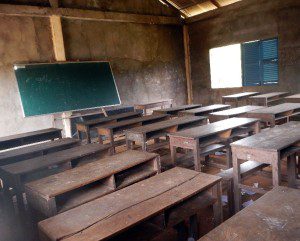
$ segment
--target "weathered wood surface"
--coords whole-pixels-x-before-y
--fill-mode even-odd
[[[300,194],[299,190],[285,187],[277,187],[257,200],[252,204],[229,219],[200,239],[199,241],[231,241],[235,240],[246,241],[275,241],[299,240],[300,234],[300,207],[299,202],[300,198]]]
[[[214,122],[234,117],[245,117],[245,115],[244,114],[250,111],[260,109],[265,107],[261,106],[245,105],[247,106],[243,106],[234,108],[231,109],[214,112],[209,114],[209,118],[210,122]]]
[[[286,102],[293,103],[300,103],[300,93],[298,94],[297,94],[285,97]]]
[[[183,137],[189,139],[198,139],[223,132],[227,130],[231,130],[231,129],[255,123],[259,121],[259,119],[253,118],[232,118],[226,120],[220,121],[202,126],[195,127],[169,134],[170,137]]]
[[[239,102],[245,100],[247,100],[247,104],[249,101],[248,97],[254,96],[259,94],[259,92],[241,92],[243,93],[238,93],[230,95],[224,96],[222,96],[222,103],[224,104],[228,102],[231,103],[235,103],[235,106],[238,107]]]
[[[218,104],[213,104],[215,105],[211,105],[198,108],[191,109],[189,110],[181,111],[177,114],[180,116],[188,115],[201,116],[205,116],[209,114],[210,113],[217,111],[225,110],[230,108],[230,105]]]
[[[45,129],[36,131],[28,132],[20,134],[12,135],[4,137],[0,137],[0,150],[2,150],[16,147],[29,144],[45,141],[63,137],[62,136],[61,133],[61,129],[53,128],[47,128],[49,129]]]
[[[238,147],[250,149],[261,150],[265,152],[277,152],[282,150],[291,145],[298,143],[300,140],[300,122],[290,122],[285,124],[281,125],[260,133],[243,139],[232,143],[231,144],[232,147]]]
[[[300,103],[285,103],[277,105],[270,107],[268,107],[248,112],[246,115],[247,117],[260,118],[263,122],[268,123],[270,123],[270,126],[273,127],[280,121],[288,122],[290,119],[290,117],[296,116],[300,114]]]
[[[131,150],[112,156],[97,160],[91,163],[78,167],[47,177],[26,184],[25,189],[28,201],[31,206],[48,217],[53,215],[60,211],[65,211],[112,192],[120,188],[119,175],[124,175],[125,173],[128,181],[124,187],[153,175],[160,173],[160,163],[159,154]],[[69,196],[63,197],[63,203],[60,208],[56,198],[56,197],[63,194],[67,194],[72,191],[77,191],[78,193],[69,194]],[[98,182],[96,186],[89,187],[88,185]],[[101,179],[103,183],[98,183]]]
[[[109,145],[89,144],[85,145],[78,146],[68,149],[38,157],[30,159],[20,162],[2,166],[1,169],[7,173],[14,175],[20,175],[36,171],[54,165],[62,164],[63,163],[81,158],[97,153],[109,150]]]
[[[186,169],[180,168],[175,168],[105,196],[43,221],[39,223],[39,228],[42,240],[62,240],[67,241],[74,240],[104,240],[156,215],[200,193],[208,190],[214,186],[220,183],[221,178],[216,176],[200,173]]]
[[[164,100],[152,102],[149,102],[145,103],[135,104],[134,107],[137,110],[143,110],[143,112],[146,116],[147,112],[147,110],[150,109],[159,107],[162,108],[166,106],[169,108],[172,107],[173,99],[168,99]]]
[[[58,151],[72,147],[80,144],[80,141],[76,139],[70,138],[62,138],[64,139],[53,140],[55,141],[50,141],[38,144],[30,145],[32,146],[20,147],[21,148],[5,151],[0,153],[0,166],[1,166],[21,161],[39,156],[47,154],[53,152]]]
[[[85,133],[85,134],[87,138],[87,142],[89,143],[91,142],[90,131],[92,129],[98,126],[104,125],[104,124],[127,120],[133,118],[141,117],[142,115],[142,113],[136,112],[124,112],[126,113],[116,114],[118,115],[113,115],[106,117],[99,118],[87,121],[80,122],[76,123],[76,125],[78,136],[81,140],[81,133]]]
[[[284,97],[284,96],[288,95],[288,92],[271,92],[273,93],[269,93],[258,95],[253,96],[249,97],[249,100],[253,103],[261,104],[262,105],[267,106],[272,102],[277,101]]]
[[[203,106],[200,104],[191,104],[189,105],[185,105],[179,106],[168,108],[163,109],[159,110],[154,110],[153,113],[156,114],[156,113],[160,114],[164,114],[177,115],[179,111],[193,109],[193,108],[197,108]]]

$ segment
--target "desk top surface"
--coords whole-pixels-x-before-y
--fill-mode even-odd
[[[300,190],[280,186],[273,189],[254,202],[252,205],[247,207],[214,229],[199,240],[200,241],[231,241],[235,240],[250,241],[274,241],[299,240],[300,234],[300,207],[299,203],[300,197]]]
[[[203,106],[200,104],[191,104],[189,105],[184,105],[178,106],[167,108],[162,109],[158,110],[155,110],[155,112],[161,113],[165,113],[169,114],[169,112],[177,112],[182,110],[186,110],[195,108]]]
[[[269,93],[258,95],[252,96],[248,98],[252,99],[266,99],[270,98],[285,95],[289,93],[287,92],[272,92],[270,93]]]
[[[244,106],[230,109],[226,110],[219,111],[211,113],[210,114],[210,115],[223,116],[235,116],[237,115],[246,113],[250,111],[259,109],[264,108],[266,108],[262,106],[246,105],[248,106]]]
[[[198,108],[196,108],[182,111],[179,113],[188,113],[197,114],[206,113],[212,111],[218,110],[226,108],[230,108],[230,105],[219,104],[215,104],[213,105],[206,106]]]
[[[172,103],[173,99],[166,99],[158,101],[145,102],[138,104],[133,105],[136,107],[143,106],[145,106],[159,104],[168,103]]]
[[[187,129],[187,130],[180,131],[173,133],[169,134],[170,137],[182,137],[190,139],[197,139],[205,137],[219,133],[228,130],[246,125],[252,124],[258,122],[259,120],[260,119],[252,118],[238,118],[234,117],[229,119],[219,121],[205,125]]]
[[[0,143],[2,142],[15,140],[25,138],[37,136],[42,135],[46,135],[51,133],[60,132],[61,132],[61,129],[55,128],[49,128],[45,129],[29,132],[13,135],[2,137],[0,137]]]
[[[48,167],[50,165],[54,165],[79,158],[84,157],[91,154],[107,150],[111,147],[108,145],[101,145],[97,143],[95,144],[90,144],[73,147],[68,149],[52,153],[42,156],[37,157],[30,159],[25,160],[21,162],[14,163],[2,166],[1,169],[11,174],[15,175],[19,175],[27,173],[44,168]]]
[[[299,109],[300,109],[300,103],[285,103],[281,104],[269,107],[262,108],[247,112],[250,114],[275,114],[273,115],[278,114],[285,112],[294,110]]]
[[[297,94],[296,94],[289,96],[285,97],[285,99],[291,99],[289,98],[293,99],[295,98],[296,99],[300,99],[300,93]]]
[[[296,143],[300,141],[300,122],[296,122],[292,121],[284,124],[276,126],[273,128],[266,130],[254,135],[232,143],[231,146],[234,147],[245,147],[251,149],[260,149],[266,151],[279,151]]]
[[[182,125],[196,122],[208,119],[206,117],[198,116],[182,116],[184,117],[180,117],[167,120],[143,126],[130,129],[125,132],[127,132],[139,134],[144,133],[153,132],[151,131],[156,131],[164,129],[178,125]]]
[[[114,174],[150,160],[154,158],[159,156],[158,154],[145,152],[141,151],[130,150],[116,155],[106,157],[90,163],[47,177],[26,184],[26,187],[40,194],[40,195],[48,198],[56,196],[67,192],[99,180],[110,176]]]
[[[187,199],[210,188],[222,179],[219,177],[182,168],[176,167],[167,171],[137,183],[105,196],[43,221],[39,223],[39,227],[42,232],[52,240],[76,241],[97,240],[103,240],[108,238],[115,234],[123,231]]]
[[[247,97],[259,94],[259,92],[241,92],[243,93],[238,93],[230,95],[224,96],[221,97],[223,98],[236,98]]]

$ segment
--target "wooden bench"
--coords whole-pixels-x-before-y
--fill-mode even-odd
[[[99,126],[110,123],[115,123],[115,122],[127,120],[132,118],[136,118],[142,116],[142,113],[138,112],[127,112],[123,113],[106,117],[99,118],[87,121],[81,122],[76,123],[76,127],[78,136],[78,138],[82,140],[83,139],[81,134],[84,133],[86,136],[88,144],[89,143],[91,143],[91,137],[90,132],[93,128],[94,129]]]
[[[22,208],[23,202],[24,183],[34,180],[39,179],[46,176],[68,169],[70,169],[75,166],[90,162],[96,159],[109,153],[109,145],[90,144],[78,146],[64,150],[42,156],[3,166],[0,167],[0,173],[3,178],[4,186],[5,191],[9,190],[9,188],[13,188],[18,200],[18,204]]]
[[[260,93],[258,92],[241,92],[243,93],[238,93],[230,95],[224,96],[222,96],[222,102],[223,104],[230,103],[234,103],[237,108],[238,106],[240,101],[242,101],[246,100],[248,105],[249,100],[248,98],[252,96],[258,95]]]
[[[184,117],[180,117],[155,123],[140,127],[133,128],[125,131],[127,148],[132,150],[134,142],[139,142],[142,146],[142,150],[147,151],[147,141],[153,138],[157,144],[158,142],[158,138],[167,136],[168,133],[170,133],[200,125],[207,124],[207,117],[185,116]]]
[[[168,99],[164,100],[152,102],[137,104],[134,105],[135,110],[142,110],[144,115],[148,114],[147,113],[147,110],[150,109],[157,108],[161,108],[161,109],[165,107],[169,108],[172,107],[173,101],[173,99]]]
[[[176,214],[184,213],[178,210],[188,210],[187,202],[193,201],[198,203],[197,209],[192,211],[196,214],[201,209],[213,205],[214,215],[214,224],[217,225],[221,223],[223,218],[222,214],[221,193],[221,178],[219,177],[182,168],[177,167],[107,195],[92,201],[68,211],[42,221],[38,224],[41,241],[46,241],[50,240],[54,241],[87,240],[106,240],[131,228],[138,224],[152,220],[160,216],[165,227],[171,227],[178,222],[178,220],[182,221],[187,217],[183,216],[179,217]],[[207,203],[206,200],[214,200],[214,203]],[[192,220],[196,221],[197,217]]]
[[[0,150],[2,150],[30,144],[49,140],[53,140],[58,138],[62,138],[61,129],[53,128],[47,128],[49,129],[45,129],[36,131],[28,132],[20,134],[12,135],[0,138]]]
[[[19,148],[18,149],[8,150],[0,153],[0,166],[7,165],[13,163],[22,161],[28,159],[48,154],[54,152],[70,148],[75,146],[80,145],[80,141],[76,139],[70,138],[62,138],[64,139],[60,139],[56,140],[33,145]]]
[[[111,147],[111,153],[114,154],[115,152],[115,148],[117,144],[114,140],[114,136],[117,135],[124,135],[124,131],[128,129],[140,126],[142,126],[150,124],[169,119],[169,115],[165,114],[160,114],[162,115],[156,114],[158,115],[152,115],[144,116],[137,118],[131,119],[124,121],[120,121],[115,123],[103,125],[97,128],[99,143],[103,144],[102,137],[103,136],[105,136],[107,140],[109,140]],[[120,144],[124,144],[121,141]]]
[[[154,114],[169,114],[175,116],[177,116],[179,111],[187,110],[197,108],[203,106],[200,104],[192,104],[188,105],[185,105],[179,106],[168,108],[158,110],[154,110],[153,113]]]
[[[287,93],[289,92],[273,92],[271,93],[270,93],[258,95],[253,96],[249,97],[249,100],[252,105],[256,105],[269,106],[275,103],[277,103],[284,100],[283,97],[284,97],[289,94]]]
[[[235,117],[246,117],[246,113],[250,111],[260,109],[265,107],[261,106],[258,106],[246,105],[248,106],[244,106],[230,109],[221,111],[214,112],[209,114],[209,119],[210,123]]]
[[[207,116],[211,113],[217,111],[225,110],[230,108],[230,105],[216,104],[213,105],[205,106],[204,107],[196,108],[188,110],[181,111],[177,114],[180,116],[190,115],[195,116]]]
[[[229,212],[230,216],[234,214],[234,209],[235,211],[234,204],[234,196],[233,177],[233,168],[229,168],[231,169],[224,170],[217,174],[218,176],[222,177],[223,180],[226,186],[227,192],[228,204]],[[243,163],[242,163],[240,167],[241,177],[243,179],[252,174],[270,165],[267,164],[254,161],[247,161]]]
[[[288,122],[290,117],[295,116],[300,114],[300,103],[284,103],[282,104],[255,110],[248,112],[247,112],[246,116],[248,117],[261,119],[261,121],[267,124],[270,123],[270,127],[274,127],[277,123],[286,122]]]
[[[53,216],[57,214],[68,210],[105,195],[144,179],[160,173],[160,159],[158,154],[131,150],[112,156],[104,158],[70,170],[28,183],[25,186],[26,197],[30,206],[47,217]]]

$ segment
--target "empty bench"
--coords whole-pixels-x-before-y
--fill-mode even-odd
[[[107,157],[79,167],[38,180],[26,184],[25,189],[27,200],[30,206],[35,210],[47,217],[49,217],[68,210],[127,186],[144,179],[160,173],[160,159],[158,154],[132,150],[112,156]]]

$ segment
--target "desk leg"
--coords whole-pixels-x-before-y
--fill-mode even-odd
[[[281,161],[279,155],[277,159],[273,161],[272,166],[272,175],[273,183],[273,187],[280,186],[281,182]]]
[[[194,144],[193,152],[194,164],[195,167],[194,167],[196,171],[201,172],[201,166],[200,153],[201,153],[199,145],[199,140],[196,140]]]
[[[126,144],[127,150],[132,150],[133,148],[133,141],[126,139]]]
[[[90,129],[88,126],[86,130],[87,143],[91,143]]]
[[[230,143],[229,141],[226,145],[226,153],[227,163],[227,167],[230,168],[232,167],[232,154],[230,144]]]
[[[24,208],[23,192],[22,187],[21,180],[19,175],[15,175],[17,176],[14,176],[14,187],[13,187],[15,190],[16,194],[17,204],[19,211],[23,211],[25,207]]]
[[[198,240],[199,238],[199,231],[198,218],[197,214],[192,215],[189,219],[189,237],[191,237],[195,239],[193,240]]]
[[[296,184],[296,154],[292,154],[294,155],[288,156],[287,161],[287,166],[288,182],[288,186],[292,188],[294,188]]]
[[[214,225],[215,227],[219,225],[223,222],[223,217],[222,200],[221,198],[222,194],[222,187],[221,182],[218,182],[217,184],[212,187],[212,194],[216,199],[217,200],[213,206],[214,218]]]
[[[147,142],[145,138],[146,137],[144,137],[141,144],[142,144],[142,149],[143,151],[147,151]]]
[[[110,150],[110,154],[113,155],[115,154],[115,148],[114,135],[112,130],[109,130],[109,133],[108,138],[111,146]]]
[[[173,166],[176,166],[176,146],[170,145],[171,160]]]
[[[234,184],[234,188],[235,206],[235,210],[236,214],[239,210],[240,212],[241,204],[241,194],[240,190],[239,185],[241,182],[240,166],[240,162],[234,152],[233,155],[233,172]]]

